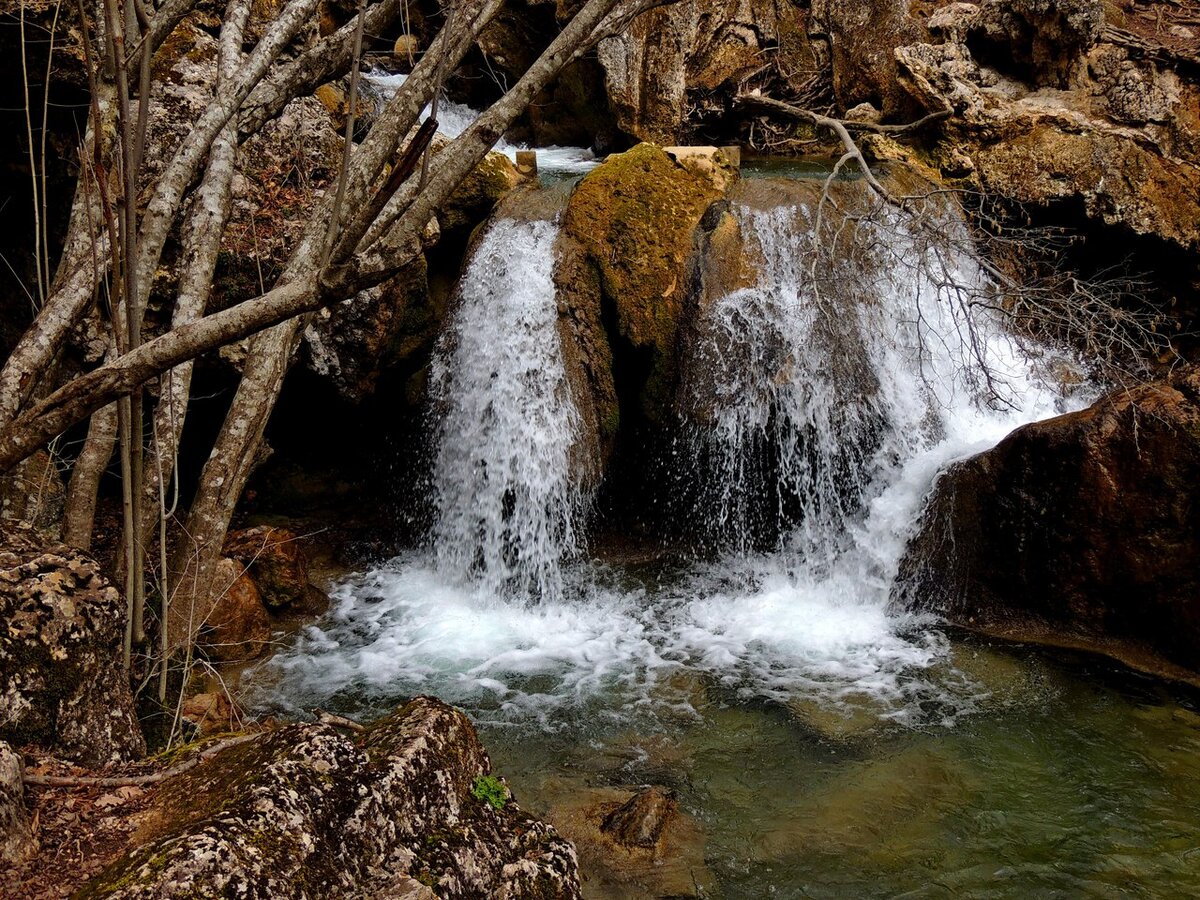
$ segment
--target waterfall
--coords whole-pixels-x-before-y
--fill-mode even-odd
[[[1006,429],[1016,424],[1011,412],[1050,392],[1034,375],[1021,350],[997,322],[964,309],[954,291],[978,294],[986,290],[985,275],[969,252],[961,223],[946,213],[938,229],[947,239],[935,242],[910,230],[899,218],[860,224],[845,244],[847,252],[832,261],[814,246],[812,210],[802,204],[760,209],[743,206],[735,209],[746,255],[755,261],[759,275],[753,284],[719,295],[706,304],[687,352],[685,410],[703,424],[690,430],[691,449],[702,485],[699,514],[720,543],[745,554],[764,533],[781,549],[790,549],[810,566],[826,566],[846,548],[872,500],[896,480],[904,464],[936,446],[951,447],[991,421]]]
[[[897,721],[948,722],[971,707],[972,689],[944,672],[950,644],[928,619],[889,608],[889,593],[907,539],[938,470],[951,460],[990,447],[1018,425],[1064,411],[1064,400],[1001,325],[954,302],[952,288],[986,285],[954,218],[942,223],[950,238],[938,244],[896,222],[860,223],[854,240],[833,261],[813,247],[811,211],[773,183],[757,189],[767,202],[733,208],[743,262],[736,277],[704,281],[684,345],[680,410],[689,421],[703,492],[689,521],[708,519],[726,541],[715,558],[642,572],[579,558],[589,497],[579,483],[579,419],[565,370],[553,279],[556,225],[545,221],[495,220],[475,243],[432,367],[433,491],[437,514],[430,545],[339,584],[332,613],[264,667],[263,696],[282,706],[323,705],[336,695],[350,708],[383,709],[397,697],[428,691],[470,709],[480,722],[531,723],[549,730],[690,708],[689,677],[716,683],[742,697],[860,709]],[[745,539],[756,528],[772,540]]]
[[[585,499],[572,472],[572,453],[578,430],[578,415],[569,391],[558,329],[553,269],[556,226],[549,222],[501,220],[492,224],[481,238],[461,280],[454,317],[439,346],[432,368],[437,450],[433,476],[437,517],[432,540],[440,567],[458,577],[473,579],[485,593],[557,599],[562,593],[561,563],[577,553]]]

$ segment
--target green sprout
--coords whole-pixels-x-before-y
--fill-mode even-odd
[[[508,791],[503,782],[495,776],[485,775],[476,778],[471,789],[471,795],[475,798],[487,803],[497,810],[502,810],[508,801]]]

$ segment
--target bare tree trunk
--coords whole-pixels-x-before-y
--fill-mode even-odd
[[[65,543],[83,550],[89,550],[91,546],[100,480],[112,457],[117,435],[117,403],[112,403],[93,413],[84,446],[72,469],[68,486],[64,518],[63,539]]]
[[[9,424],[34,393],[43,374],[49,370],[69,331],[84,315],[93,303],[96,287],[110,264],[110,249],[95,171],[96,164],[107,168],[113,151],[117,106],[112,85],[99,85],[97,89],[81,151],[85,164],[73,201],[65,246],[47,301],[13,350],[0,372],[0,426]],[[87,159],[89,149],[94,151]]]
[[[191,207],[181,226],[182,261],[180,281],[172,318],[173,329],[197,320],[203,316],[209,300],[222,237],[230,212],[237,151],[237,125],[232,119],[227,122],[211,148],[204,177],[193,197]],[[142,519],[145,524],[152,521],[160,502],[159,488],[172,478],[188,407],[193,363],[189,361],[164,374],[154,421],[151,452],[147,466],[142,497]],[[231,79],[242,59],[242,39],[250,8],[250,0],[232,0],[221,34],[218,67],[219,84]]]

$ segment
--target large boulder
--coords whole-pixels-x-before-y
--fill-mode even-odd
[[[587,398],[580,405],[585,431],[592,435],[601,459],[610,447],[622,417],[612,372],[614,353],[622,357],[620,363],[637,406],[633,413],[659,423],[670,410],[677,373],[676,340],[684,310],[699,224],[710,206],[724,196],[737,178],[736,170],[720,152],[671,154],[649,143],[608,159],[584,178],[571,195],[563,219],[556,278],[565,331],[564,347],[575,396]]]
[[[580,897],[575,850],[550,827],[521,810],[489,772],[490,763],[466,715],[433,699],[419,698],[368,728],[357,744],[324,725],[288,725],[224,749],[194,769],[167,782],[141,820],[133,851],[92,881],[78,896],[92,898],[158,898],[166,896],[317,897],[507,898],[513,900]]]
[[[900,595],[907,604],[941,613],[953,621],[990,632],[1095,648],[1145,668],[1200,671],[1200,509],[1195,490],[1200,481],[1200,371],[1193,369],[1169,380],[1116,391],[1085,410],[1019,428],[993,449],[952,466],[940,478],[901,568]]]
[[[101,573],[99,565],[82,552],[62,544],[47,542],[31,529],[0,525],[0,739],[17,744],[36,743],[75,761],[97,766],[135,758],[145,753],[145,743],[137,721],[128,678],[121,665],[125,612],[121,595]]]

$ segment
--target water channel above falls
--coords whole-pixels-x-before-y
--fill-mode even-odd
[[[990,644],[888,605],[903,546],[940,466],[993,444],[1018,425],[1087,403],[1087,391],[1065,398],[1043,376],[1049,355],[1033,360],[992,321],[973,321],[971,348],[962,344],[963,322],[941,294],[946,283],[978,286],[984,277],[959,240],[931,250],[899,223],[880,223],[828,284],[814,284],[810,267],[813,209],[783,189],[764,187],[767,171],[738,189],[730,204],[758,273],[753,283],[708,291],[684,352],[680,428],[664,465],[692,486],[689,512],[709,541],[699,558],[600,553],[591,545],[593,494],[580,478],[580,420],[564,354],[553,277],[558,224],[514,219],[492,221],[475,245],[431,372],[431,497],[437,514],[427,545],[339,583],[330,612],[244,679],[249,704],[258,711],[298,716],[316,706],[367,719],[418,693],[432,694],[467,709],[517,799],[534,812],[565,824],[611,788],[655,784],[674,790],[690,823],[670,895],[742,897],[997,896],[1193,896],[1200,892],[1200,725],[1194,698],[1091,659]],[[610,882],[584,859],[586,891],[597,898],[658,895]],[[983,361],[1004,400],[982,396],[972,369]]]

